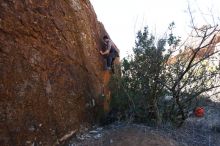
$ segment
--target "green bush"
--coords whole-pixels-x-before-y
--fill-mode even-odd
[[[211,74],[204,68],[207,66],[189,66],[188,58],[180,57],[177,61],[172,64],[167,63],[170,57],[173,52],[169,50],[165,51],[166,46],[171,46],[176,49],[180,41],[180,37],[173,36],[172,30],[174,27],[174,22],[168,27],[171,32],[168,36],[157,41],[153,35],[149,34],[148,28],[146,26],[143,31],[138,31],[134,49],[133,50],[133,55],[124,58],[121,62],[121,73],[116,74],[113,76],[109,85],[112,92],[112,96],[111,107],[117,111],[122,119],[127,120],[131,120],[135,122],[139,122],[159,125],[163,122],[171,122],[178,126],[180,126],[188,116],[189,112],[193,110],[203,98],[196,98],[204,92],[212,88],[211,80],[208,81],[207,74]],[[165,99],[168,94],[171,98],[169,99]],[[192,57],[191,61],[193,61]]]

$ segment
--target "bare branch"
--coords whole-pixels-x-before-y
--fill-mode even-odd
[[[191,25],[192,23],[193,28],[196,32],[197,36],[199,36],[199,35],[195,26],[194,19],[192,15],[192,13],[189,3],[188,4],[188,9],[191,20]]]

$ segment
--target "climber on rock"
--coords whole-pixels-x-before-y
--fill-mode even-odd
[[[119,51],[115,45],[109,38],[106,34],[103,38],[103,39],[105,46],[105,51],[100,51],[101,55],[103,55],[106,60],[105,66],[105,70],[111,70],[111,68],[114,73],[113,67],[113,64],[116,57],[119,57]]]

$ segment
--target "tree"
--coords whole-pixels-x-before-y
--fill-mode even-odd
[[[180,37],[176,37],[173,33],[175,23],[171,23],[169,27],[169,35],[165,38],[156,41],[154,36],[149,34],[148,28],[146,26],[143,31],[138,31],[134,49],[133,50],[134,54],[131,56],[123,59],[122,64],[122,75],[120,79],[117,79],[117,86],[114,85],[112,89],[117,90],[117,100],[120,100],[118,107],[124,107],[124,113],[130,113],[135,121],[142,122],[153,121],[157,124],[160,124],[162,120],[171,121],[179,126],[182,124],[187,117],[189,112],[194,108],[199,97],[205,93],[220,86],[218,81],[219,75],[219,66],[210,67],[214,56],[220,51],[215,49],[216,45],[219,40],[218,35],[219,31],[218,26],[204,26],[199,29],[194,29],[189,40],[196,40],[196,44],[192,44],[186,41],[182,44],[180,44]],[[165,51],[165,46],[168,45],[168,51]],[[167,100],[166,97],[167,95],[171,98]],[[122,106],[123,102],[127,106]]]
[[[131,103],[129,107],[131,107],[133,115],[136,121],[140,122],[147,121],[153,121],[160,125],[161,121],[161,117],[158,105],[158,97],[163,96],[164,92],[164,88],[160,85],[163,85],[157,80],[160,80],[162,71],[163,63],[165,58],[163,54],[165,48],[166,40],[162,39],[156,42],[155,37],[149,34],[147,26],[143,31],[139,31],[137,34],[137,38],[135,43],[135,47],[133,49],[134,54],[128,58],[124,58],[122,65],[122,74],[123,72],[122,78],[120,82],[122,87],[119,86],[119,88],[123,88],[124,94],[120,97],[116,97],[121,99],[125,96],[129,97],[128,100]],[[116,90],[116,85],[111,89]],[[119,103],[123,104],[123,101]],[[115,93],[117,92],[112,92]]]
[[[167,70],[164,70],[166,79],[164,86],[170,93],[172,97],[171,103],[172,101],[171,107],[169,110],[169,118],[173,121],[179,125],[181,125],[187,117],[189,111],[193,108],[191,104],[195,100],[201,95],[216,88],[220,87],[220,83],[218,82],[219,76],[219,72],[220,70],[218,65],[212,66],[210,69],[210,65],[213,64],[213,58],[218,54],[220,50],[216,50],[216,46],[218,38],[219,30],[218,26],[208,26],[210,25],[199,28],[194,28],[191,35],[189,39],[191,40],[195,40],[195,44],[185,42],[183,45],[185,49],[177,55],[170,57],[164,65]],[[177,51],[182,49],[182,48],[175,46],[173,52]]]

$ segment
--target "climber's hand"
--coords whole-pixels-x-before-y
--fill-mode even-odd
[[[100,51],[100,54],[103,55],[103,53],[104,52]]]

